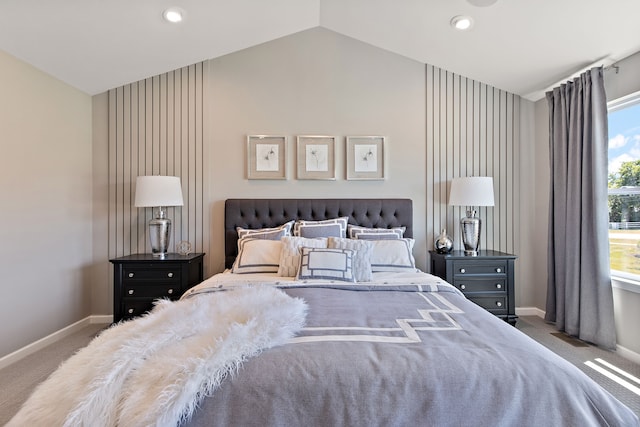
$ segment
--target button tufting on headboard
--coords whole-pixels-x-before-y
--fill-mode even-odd
[[[237,234],[236,227],[253,228],[276,227],[291,219],[320,220],[348,216],[350,224],[371,227],[389,228],[402,226],[406,227],[405,237],[413,237],[412,226],[412,201],[408,199],[226,199],[225,204],[225,266],[230,269],[237,254]]]

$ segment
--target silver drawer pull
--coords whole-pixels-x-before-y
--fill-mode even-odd
[[[460,288],[461,290],[465,290],[466,289],[466,285],[462,284],[461,283]]]
[[[134,276],[134,272],[133,274],[132,272],[128,274],[129,279],[130,278],[133,278]]]
[[[496,303],[497,308],[498,307],[502,307],[502,302],[498,301]]]
[[[131,295],[135,294],[134,293],[134,291],[135,290],[132,289],[128,290],[128,294]]]
[[[134,309],[130,308],[129,310],[128,308],[128,313],[131,314],[134,312]]]
[[[467,271],[463,268],[461,268],[460,271],[460,273],[464,273]]]
[[[501,289],[502,287],[502,285],[498,283],[496,283],[495,286],[497,289]]]
[[[496,268],[496,270],[494,270],[498,273],[501,273],[502,271],[502,269],[500,268]]]
[[[173,289],[170,289],[166,292],[170,295],[173,294]]]
[[[173,273],[171,272],[169,272],[168,275],[169,278],[172,278],[173,277]]]

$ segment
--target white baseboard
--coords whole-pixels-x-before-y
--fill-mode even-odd
[[[640,364],[640,354],[619,345],[616,346],[616,351],[620,356],[625,358],[635,363],[636,363]]]
[[[55,332],[45,337],[23,347],[7,355],[0,358],[0,369],[4,368],[33,353],[70,335],[90,324],[107,324],[112,322],[113,316],[109,315],[96,315],[92,316],[89,316]]]
[[[521,316],[536,316],[544,319],[545,313],[546,312],[536,307],[516,307],[515,311],[516,315]]]

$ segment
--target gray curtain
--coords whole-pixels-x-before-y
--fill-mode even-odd
[[[546,309],[546,321],[554,322],[557,329],[584,340],[608,349],[614,349],[616,342],[609,260],[607,190],[608,141],[607,109],[603,78],[603,67],[589,70],[574,80],[554,89],[546,94],[550,113],[550,154],[551,170],[547,298]]]

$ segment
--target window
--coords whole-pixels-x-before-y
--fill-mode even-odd
[[[640,92],[609,103],[609,145],[608,149],[609,227],[610,257],[612,276],[617,278],[628,279],[640,282]]]

